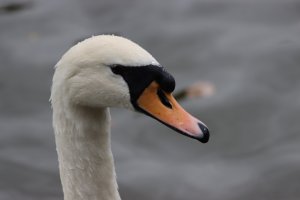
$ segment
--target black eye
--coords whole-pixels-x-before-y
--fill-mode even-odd
[[[161,102],[167,107],[171,109],[172,109],[172,105],[171,104],[167,98],[164,93],[161,89],[158,89],[157,92],[158,97],[159,97]]]

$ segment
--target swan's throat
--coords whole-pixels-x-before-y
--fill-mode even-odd
[[[87,108],[63,107],[66,109],[54,109],[53,117],[57,150],[59,161],[59,166],[64,195],[64,200],[116,200],[120,199],[117,189],[113,157],[111,152],[110,143],[110,116],[109,109],[105,108],[97,110]]]

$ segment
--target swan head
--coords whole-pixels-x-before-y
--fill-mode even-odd
[[[125,38],[111,35],[102,35],[89,38],[79,43],[66,52],[57,64],[53,80],[51,98],[53,107],[58,101],[68,105],[94,108],[111,107],[121,107],[137,111],[145,114],[157,120],[178,132],[189,137],[196,139],[204,143],[208,141],[209,137],[209,131],[205,124],[188,113],[179,105],[172,95],[172,93],[175,88],[175,79],[157,61],[152,55],[135,43]]]

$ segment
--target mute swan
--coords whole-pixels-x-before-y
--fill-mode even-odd
[[[115,174],[114,163],[110,145],[110,116],[109,107],[120,107],[143,113],[157,120],[182,134],[205,143],[209,138],[209,131],[203,123],[186,112],[176,101],[171,94],[175,87],[174,79],[147,51],[131,41],[122,37],[110,35],[99,35],[79,43],[66,52],[56,65],[53,80],[51,95],[51,100],[53,111],[53,124],[59,163],[60,174],[65,200],[120,200]]]

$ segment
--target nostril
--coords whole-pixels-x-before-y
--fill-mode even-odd
[[[158,89],[157,92],[158,97],[159,97],[161,102],[167,107],[171,109],[172,109],[172,106],[168,99],[164,93],[161,89]]]
[[[203,137],[199,139],[202,143],[204,143],[208,142],[210,136],[208,128],[204,125],[200,123],[198,123],[198,125],[200,128],[203,134]]]

